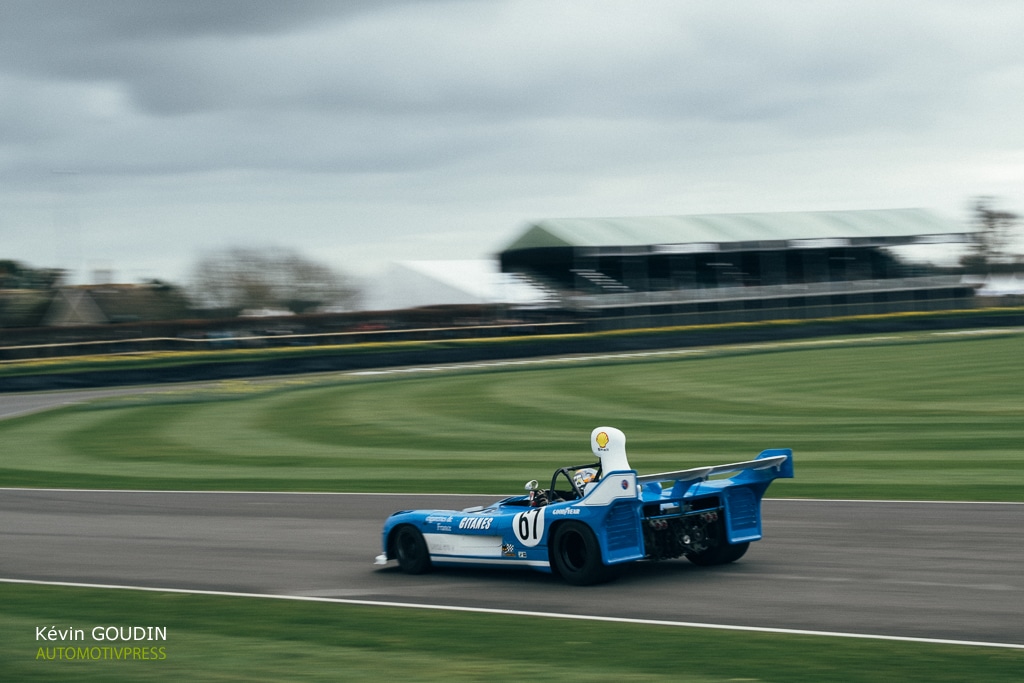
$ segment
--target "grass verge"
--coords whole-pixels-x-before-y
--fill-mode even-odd
[[[520,681],[537,677],[561,681],[686,681],[696,683],[736,681],[782,682],[841,680],[849,683],[899,680],[906,682],[1017,681],[1024,666],[1024,651],[966,646],[724,631],[693,628],[577,621],[519,616],[439,612],[423,610],[186,594],[0,584],[0,637],[0,669],[10,681],[142,681],[171,680],[208,681],[378,681],[385,670],[404,681]],[[94,626],[139,626],[165,627],[166,641],[119,642],[93,641]],[[126,646],[152,648],[149,659],[70,659],[56,648],[87,648],[102,658],[102,648]],[[36,628],[81,629],[84,641],[49,642],[36,639]]]
[[[395,374],[374,378],[346,375],[268,385],[232,381],[211,389],[188,388],[34,414],[0,422],[4,454],[0,464],[0,486],[223,490],[453,492],[509,494],[526,480],[547,477],[558,466],[589,461],[588,434],[598,424],[616,425],[628,434],[631,465],[643,473],[749,458],[765,447],[791,447],[796,453],[797,479],[773,484],[772,496],[1023,501],[1024,479],[1020,446],[1024,439],[1024,333],[972,337],[938,336],[868,341],[858,338],[740,347],[546,368],[539,364],[486,371]]]

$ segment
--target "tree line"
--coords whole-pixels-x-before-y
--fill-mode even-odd
[[[94,305],[102,305],[103,300],[118,297],[120,314],[138,319],[154,320],[187,317],[228,317],[247,313],[301,314],[320,310],[352,310],[357,304],[361,293],[350,278],[337,270],[308,258],[291,249],[232,247],[204,254],[193,266],[187,284],[180,285],[155,279],[132,285],[117,284],[68,286],[66,270],[54,268],[35,268],[15,260],[0,260],[0,327],[20,327],[45,325],[54,300],[72,290],[87,291]]]

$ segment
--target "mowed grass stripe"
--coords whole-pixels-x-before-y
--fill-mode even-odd
[[[821,681],[874,682],[881,680],[936,683],[1018,681],[1024,657],[1021,650],[937,644],[743,632],[637,624],[622,624],[474,613],[440,613],[434,611],[187,594],[0,584],[0,630],[5,637],[0,666],[9,681],[378,681],[388,677],[408,681],[521,681],[535,673],[559,682],[725,683],[733,681],[817,682]],[[133,642],[127,645],[164,648],[162,660],[56,660],[55,647],[124,646],[90,639],[94,625],[152,625],[166,629],[166,640]],[[38,627],[83,630],[84,641],[51,642],[34,639]]]
[[[247,391],[245,384],[227,401],[211,390],[134,398],[137,405],[112,407],[82,406],[0,422],[5,455],[0,463],[0,485],[76,485],[121,488],[240,488],[265,490],[436,491],[511,494],[527,479],[547,477],[558,466],[589,461],[589,430],[605,423],[627,432],[631,464],[644,473],[751,457],[765,447],[792,447],[797,453],[797,479],[772,486],[776,496],[1024,500],[1024,334],[912,343],[798,346],[714,356],[661,357],[575,366],[422,374],[378,380],[344,377],[307,387],[292,381],[283,388]]]

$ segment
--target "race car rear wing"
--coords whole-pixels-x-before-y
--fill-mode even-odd
[[[786,454],[782,454],[735,463],[694,468],[678,471],[644,475],[638,475],[637,480],[639,484],[673,481],[704,481],[713,475],[746,470],[765,470],[773,468],[778,472],[777,476],[787,476],[782,472],[783,468],[792,457]]]
[[[793,477],[793,452],[789,449],[768,449],[753,460],[708,467],[699,467],[671,472],[660,472],[656,474],[642,474],[637,476],[637,483],[645,490],[653,489],[653,492],[664,489],[666,483],[675,490],[676,495],[681,495],[683,491],[696,483],[706,481],[714,476],[729,473],[734,475],[722,480],[734,484],[759,482],[766,485],[773,479],[780,477],[788,478]]]

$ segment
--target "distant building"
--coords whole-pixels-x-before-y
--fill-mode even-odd
[[[575,218],[541,220],[532,224],[500,254],[501,271],[518,274],[558,293],[564,305],[618,316],[642,307],[645,314],[677,315],[682,320],[763,319],[775,317],[809,317],[942,307],[957,308],[967,306],[974,290],[960,282],[958,275],[898,258],[891,248],[928,244],[972,242],[977,227],[959,225],[921,209],[729,214],[601,219]]]
[[[189,316],[188,302],[176,287],[157,282],[141,284],[109,284],[62,287],[56,293],[43,319],[43,324],[47,326],[74,326],[181,319]]]

